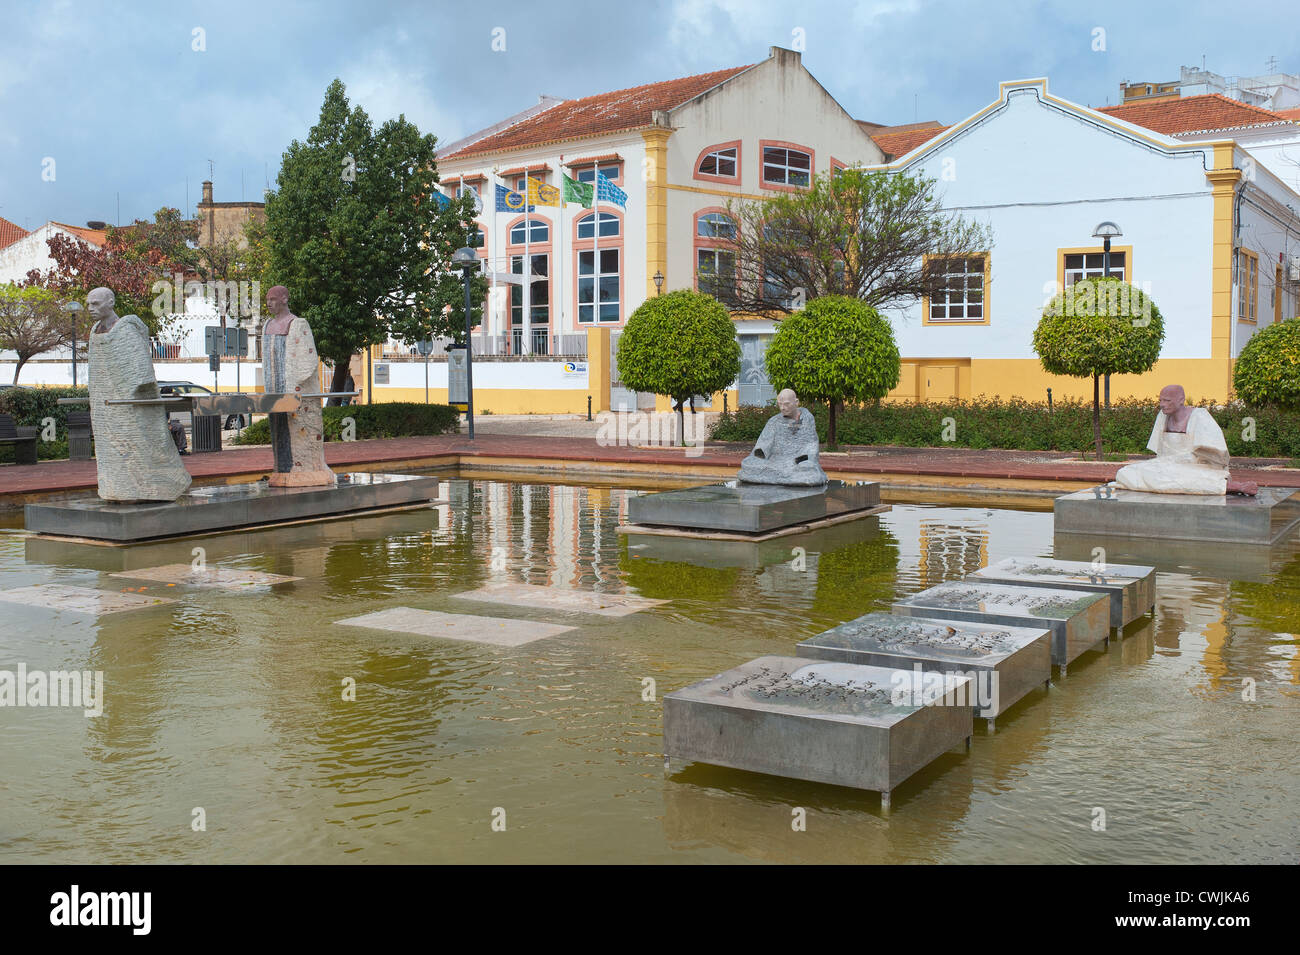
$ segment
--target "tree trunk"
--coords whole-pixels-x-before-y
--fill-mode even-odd
[[[345,386],[350,367],[351,355],[345,360],[341,362],[336,360],[334,364],[333,373],[329,391],[336,392],[345,390]],[[330,398],[326,400],[332,405],[342,404],[344,399],[338,398]]]
[[[685,398],[675,398],[676,406],[676,410],[678,417],[679,441],[680,446],[685,447],[684,418],[684,407],[686,400]]]
[[[18,354],[18,359],[16,364],[13,383],[17,387],[21,370],[27,359]]]
[[[837,407],[837,402],[833,399],[829,401],[827,443],[827,450],[832,451],[837,450],[836,413]]]
[[[1095,447],[1098,463],[1103,460],[1103,453],[1100,420],[1099,376],[1096,374],[1093,375],[1094,393],[1093,410],[1093,427]]]

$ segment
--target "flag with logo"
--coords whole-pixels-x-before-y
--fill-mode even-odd
[[[591,208],[593,201],[594,190],[591,184],[575,180],[566,175],[563,178],[564,202],[575,202],[586,208]]]
[[[451,199],[440,191],[434,190],[432,195],[438,208],[443,209],[447,208],[451,203]]]
[[[523,193],[508,189],[500,184],[496,184],[496,210],[508,212],[535,211],[534,206],[528,203],[527,199]]]
[[[627,194],[602,173],[596,172],[596,197],[599,201],[612,203],[626,208]]]
[[[527,177],[527,197],[530,204],[549,206],[560,206],[560,191],[557,187],[549,185],[531,177]]]

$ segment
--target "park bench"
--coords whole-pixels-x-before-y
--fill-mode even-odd
[[[67,412],[69,448],[69,460],[90,460],[94,457],[93,448],[93,432],[90,411]]]
[[[0,445],[13,445],[15,449],[15,464],[35,464],[37,460],[37,428],[16,428],[13,418],[7,414],[0,414]]]

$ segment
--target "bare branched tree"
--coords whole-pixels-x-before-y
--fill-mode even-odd
[[[17,358],[13,384],[17,384],[23,366],[32,358],[68,342],[71,319],[60,310],[58,297],[48,289],[19,287],[11,283],[0,287],[0,349],[16,352]]]

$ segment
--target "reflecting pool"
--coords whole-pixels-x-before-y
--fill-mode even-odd
[[[121,549],[53,543],[27,537],[12,515],[0,533],[0,591],[52,583],[169,601],[101,615],[0,601],[0,669],[103,671],[103,715],[93,719],[72,708],[0,708],[0,860],[8,862],[1024,862],[1300,862],[1300,746],[1300,545],[1247,552],[1213,544],[1175,550],[1136,543],[1108,551],[1108,561],[1157,563],[1156,609],[1103,651],[1087,652],[1053,690],[1036,690],[986,733],[978,720],[972,752],[952,751],[895,791],[892,814],[881,815],[878,795],[677,761],[663,774],[661,695],[763,654],[790,654],[801,639],[1007,556],[1089,557],[1088,542],[1054,543],[1051,513],[901,504],[880,516],[769,544],[723,544],[618,535],[616,528],[638,486],[582,486],[443,472],[445,505],[402,513]],[[573,629],[514,648],[340,625],[336,621],[397,607],[562,624]],[[647,597],[665,602],[622,618],[457,599],[456,594],[503,582]],[[128,576],[133,571],[194,562],[196,546],[210,567],[299,578],[214,588]],[[806,809],[806,832],[791,829],[793,808]]]

